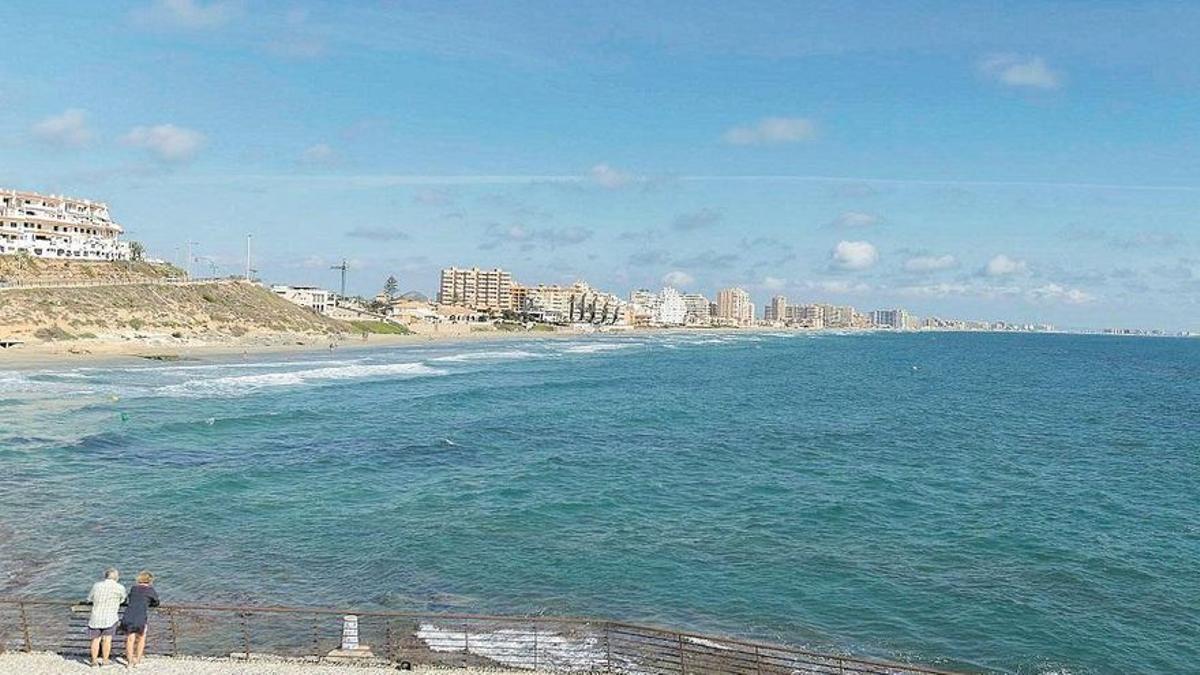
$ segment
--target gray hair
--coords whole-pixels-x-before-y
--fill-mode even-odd
[[[119,577],[119,573],[117,569],[113,567],[110,567],[105,570],[104,578],[106,579],[117,580]]]

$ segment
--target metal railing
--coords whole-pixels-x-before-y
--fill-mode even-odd
[[[508,668],[550,673],[612,673],[620,675],[682,675],[708,673],[747,675],[821,674],[826,675],[952,675],[947,671],[918,665],[886,662],[738,639],[685,632],[599,619],[537,616],[501,616],[262,606],[234,606],[175,604],[153,609],[147,651],[158,655],[251,658],[258,656],[337,660],[344,614],[357,615],[359,641],[370,649],[362,662],[436,666]],[[0,651],[46,651],[80,655],[88,650],[85,628],[89,606],[62,600],[0,598]]]

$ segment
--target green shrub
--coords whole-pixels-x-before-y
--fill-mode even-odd
[[[405,335],[412,334],[411,330],[404,326],[387,322],[377,321],[351,321],[350,323],[359,333],[392,334]]]
[[[56,324],[55,325],[38,329],[33,335],[39,339],[46,341],[58,341],[73,340],[77,337],[69,333]]]

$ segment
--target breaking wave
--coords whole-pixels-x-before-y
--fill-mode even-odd
[[[314,383],[363,379],[399,379],[443,375],[447,372],[419,363],[398,363],[394,364],[363,364],[294,371],[232,376],[203,380],[194,380],[162,387],[157,390],[162,395],[186,397],[232,397],[248,395],[266,388],[296,386]]]

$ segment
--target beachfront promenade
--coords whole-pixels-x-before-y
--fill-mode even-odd
[[[568,617],[506,617],[469,614],[432,614],[345,609],[177,604],[160,607],[152,614],[145,672],[184,672],[170,667],[179,660],[208,664],[185,672],[224,673],[274,673],[331,672],[316,666],[333,665],[395,670],[398,666],[452,673],[476,669],[555,673],[601,673],[683,675],[690,673],[732,673],[760,675],[795,673],[898,675],[945,675],[949,671],[810,651],[786,646],[604,620]],[[68,600],[13,598],[0,600],[0,651],[7,652],[0,664],[22,672],[66,673],[87,649],[83,627],[88,607]],[[346,651],[347,616],[355,616],[357,649]],[[120,635],[113,646],[123,644]]]

